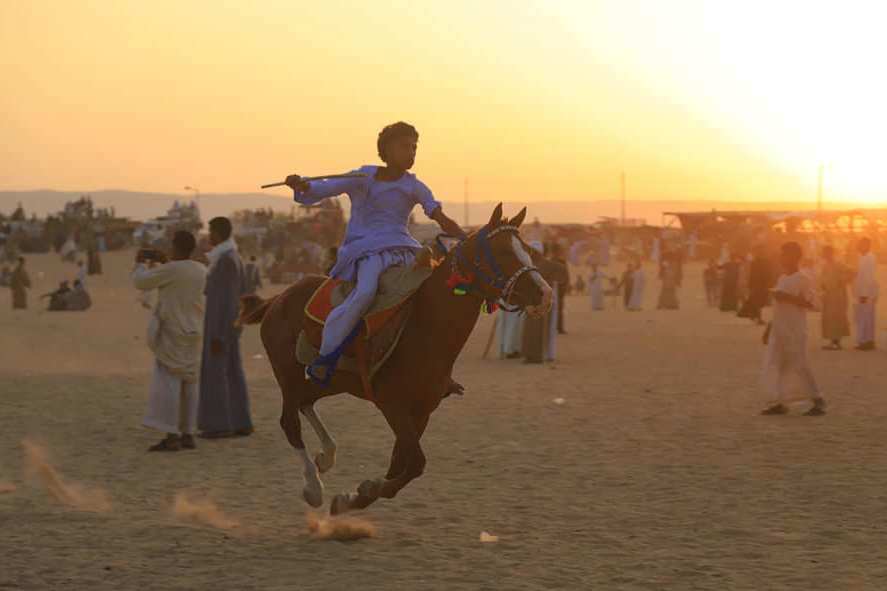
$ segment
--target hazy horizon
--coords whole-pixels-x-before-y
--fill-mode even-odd
[[[29,216],[32,212],[42,216],[60,211],[66,202],[77,198],[81,195],[91,195],[96,207],[114,207],[118,215],[137,220],[144,220],[164,214],[175,200],[188,201],[194,198],[193,193],[170,193],[117,190],[75,191],[38,190],[34,191],[0,191],[0,211],[9,215],[21,201]],[[805,201],[752,202],[734,200],[697,200],[675,199],[669,200],[629,199],[626,203],[626,218],[643,219],[650,225],[660,225],[663,211],[760,209],[779,210],[807,210],[815,208],[815,202]],[[503,200],[506,212],[510,215],[526,205],[529,220],[538,219],[544,223],[594,223],[602,216],[619,217],[621,213],[620,200],[612,198],[560,201],[535,201]],[[201,194],[200,204],[202,217],[206,219],[220,215],[227,216],[240,209],[270,208],[279,212],[286,212],[296,205],[289,196],[267,192],[257,192]],[[469,202],[469,222],[473,224],[484,223],[498,200],[479,197]],[[461,224],[465,222],[464,202],[443,199],[444,210]],[[823,202],[825,209],[844,209],[855,205],[841,202]],[[427,221],[420,211],[415,210],[417,221]],[[347,198],[342,198],[341,202],[347,213],[349,206]],[[871,204],[854,204],[864,208]]]

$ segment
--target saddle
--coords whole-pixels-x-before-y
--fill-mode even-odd
[[[387,360],[399,341],[413,306],[415,293],[433,271],[430,267],[418,265],[411,267],[390,267],[380,276],[378,289],[374,300],[358,326],[356,335],[344,349],[336,364],[335,370],[358,374],[363,384],[365,398],[375,401],[371,383],[374,376]],[[354,283],[331,278],[327,278],[310,297],[304,309],[306,321],[298,338],[296,356],[301,364],[309,366],[318,358],[324,324],[332,311],[345,300],[354,288]]]

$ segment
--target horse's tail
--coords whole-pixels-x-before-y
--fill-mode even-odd
[[[271,298],[264,300],[258,296],[253,294],[242,297],[240,303],[240,314],[234,325],[238,327],[245,325],[258,324],[263,320],[268,310],[271,306],[278,298],[280,294],[276,295]]]

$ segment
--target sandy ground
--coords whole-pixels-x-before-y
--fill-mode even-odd
[[[558,365],[542,367],[480,358],[492,320],[483,318],[457,365],[457,377],[468,387],[465,399],[446,401],[433,417],[423,443],[429,460],[427,472],[392,501],[379,502],[363,515],[377,527],[377,537],[348,543],[316,540],[308,536],[300,466],[278,427],[279,393],[253,329],[244,334],[243,349],[258,432],[247,439],[202,442],[194,453],[146,454],[157,435],[139,426],[146,396],[150,359],[143,338],[147,312],[138,306],[127,278],[132,253],[105,257],[106,275],[91,280],[95,306],[89,313],[44,313],[33,309],[13,314],[8,290],[0,291],[0,483],[0,579],[0,589],[714,589],[883,589],[887,583],[887,470],[885,414],[887,354],[827,353],[810,343],[816,374],[831,404],[827,418],[757,417],[764,399],[757,386],[761,357],[760,330],[741,320],[703,308],[699,268],[690,268],[679,312],[592,313],[587,298],[568,298],[568,336],[560,338]],[[385,471],[393,438],[381,416],[366,402],[342,396],[318,405],[340,446],[338,466],[325,477],[328,497]],[[25,477],[25,438],[42,445],[64,481],[101,490],[111,505],[110,511],[84,511],[60,504],[40,481]],[[178,493],[214,501],[224,516],[217,524],[240,523],[229,530],[178,520],[172,511]],[[31,276],[46,273],[32,294],[49,291],[63,273],[75,273],[52,256],[31,257]],[[652,280],[646,304],[652,308],[659,286]],[[480,543],[482,530],[499,537],[497,543]]]

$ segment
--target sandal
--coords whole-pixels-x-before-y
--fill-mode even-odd
[[[148,452],[169,452],[180,451],[181,447],[179,438],[176,436],[169,436],[158,443],[149,447]]]
[[[777,404],[762,411],[760,414],[765,416],[774,415],[784,415],[788,413],[788,408],[781,404]]]

